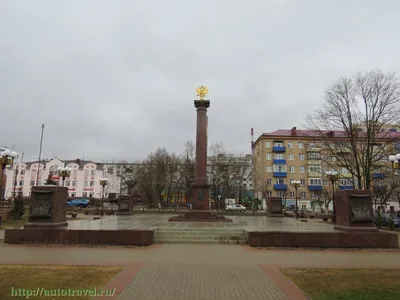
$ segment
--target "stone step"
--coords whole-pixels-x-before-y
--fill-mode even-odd
[[[220,232],[242,232],[245,230],[242,228],[199,228],[193,227],[195,228],[179,227],[170,227],[172,228],[166,227],[158,227],[157,230],[158,231],[178,232],[183,232],[183,231],[187,232],[194,231],[201,231]]]
[[[238,236],[230,236],[210,235],[182,235],[178,236],[174,235],[156,235],[155,238],[157,240],[230,240],[234,241],[239,240],[244,240],[246,239],[244,235]]]
[[[154,244],[246,244],[246,240],[188,240],[168,239],[156,239]]]
[[[234,232],[214,231],[156,231],[155,235],[158,236],[170,235],[179,236],[185,235],[189,236],[196,235],[210,235],[217,236],[215,235],[226,236],[244,236],[245,232],[244,231],[238,232],[240,231]]]

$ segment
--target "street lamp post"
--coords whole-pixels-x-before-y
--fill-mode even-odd
[[[65,184],[65,178],[68,178],[69,177],[72,170],[71,168],[67,167],[58,167],[57,169],[59,173],[59,177],[63,178],[62,179],[62,186],[66,185]]]
[[[334,191],[335,193],[335,185],[339,178],[339,173],[335,171],[328,171],[325,173],[327,176],[329,181],[331,182],[332,186],[332,198],[333,206],[332,219],[332,223],[336,223],[336,211],[335,196]]]
[[[4,173],[7,166],[8,165],[13,165],[14,161],[14,159],[18,156],[17,152],[6,149],[0,153],[0,163],[1,167],[0,182],[0,188],[2,189],[3,179]],[[4,198],[4,194],[3,191],[2,191],[0,197],[3,198]],[[5,190],[6,184],[4,184],[4,191],[5,193]]]
[[[108,178],[104,177],[105,178],[100,178],[100,184],[102,187],[102,197],[101,212],[101,216],[105,215],[104,214],[104,208],[105,192],[105,187],[108,183]]]
[[[299,209],[298,202],[298,189],[300,186],[301,182],[299,181],[294,180],[290,183],[292,183],[295,189],[295,216],[297,220],[299,218],[298,207]]]
[[[396,170],[396,163],[397,165],[397,169],[399,173],[400,176],[400,153],[399,153],[395,155],[390,155],[389,157],[389,161],[391,161],[393,170]]]

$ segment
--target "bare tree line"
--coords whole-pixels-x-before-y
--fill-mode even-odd
[[[195,172],[195,147],[192,141],[185,142],[183,153],[177,154],[168,152],[165,148],[158,148],[155,152],[151,153],[143,160],[139,162],[125,166],[125,174],[131,174],[129,177],[125,175],[128,191],[136,200],[149,207],[166,206],[170,206],[185,202],[191,202],[192,194],[191,186],[194,180]],[[242,199],[247,192],[242,182],[252,175],[247,171],[251,170],[251,157],[240,154],[236,155],[226,151],[222,143],[217,143],[210,146],[210,156],[208,160],[208,168],[209,182],[211,186],[211,196],[215,201],[216,208],[222,208],[224,199],[232,197],[233,198]]]

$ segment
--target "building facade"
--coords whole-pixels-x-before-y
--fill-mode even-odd
[[[269,197],[282,197],[284,205],[288,208],[294,208],[298,198],[299,209],[310,210],[317,210],[324,208],[332,209],[332,201],[328,201],[333,193],[332,186],[325,172],[330,171],[336,172],[340,175],[335,187],[342,189],[353,189],[357,184],[349,171],[345,168],[340,166],[333,168],[335,158],[330,156],[323,143],[319,143],[314,132],[306,130],[299,130],[295,127],[290,130],[279,130],[268,133],[264,133],[252,144],[253,154],[253,183],[255,195],[260,199],[265,199]],[[384,178],[383,171],[389,164],[386,155],[382,160],[371,172],[374,178]],[[347,142],[342,132],[329,132],[336,144]],[[300,187],[296,190],[292,184],[294,180],[300,182]],[[381,139],[381,143],[392,141],[392,137],[386,141],[386,137]],[[400,137],[399,133],[392,131],[390,135]],[[329,164],[325,163],[329,160]]]
[[[104,198],[113,198],[118,196],[120,192],[121,177],[116,174],[116,171],[111,168],[104,168],[103,164],[78,159],[74,160],[67,160],[63,161],[57,158],[49,160],[45,160],[39,163],[37,162],[15,163],[14,166],[6,168],[6,174],[8,179],[6,183],[5,198],[12,197],[14,191],[18,193],[21,190],[24,196],[29,196],[31,191],[31,187],[35,185],[43,185],[49,177],[60,185],[63,185],[62,180],[58,175],[57,167],[68,167],[72,169],[70,176],[65,179],[64,186],[68,187],[68,193],[69,197],[88,197],[101,198],[103,195],[103,191],[100,185],[100,178],[107,177],[109,181],[104,190]]]

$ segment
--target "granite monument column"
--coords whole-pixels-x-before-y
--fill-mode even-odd
[[[207,110],[210,106],[210,101],[204,99],[208,92],[208,88],[201,86],[197,89],[197,93],[201,100],[195,100],[194,105],[197,110],[196,147],[195,177],[192,187],[193,207],[194,210],[209,210],[209,190],[210,186],[207,182],[207,149],[208,145],[207,140]]]

